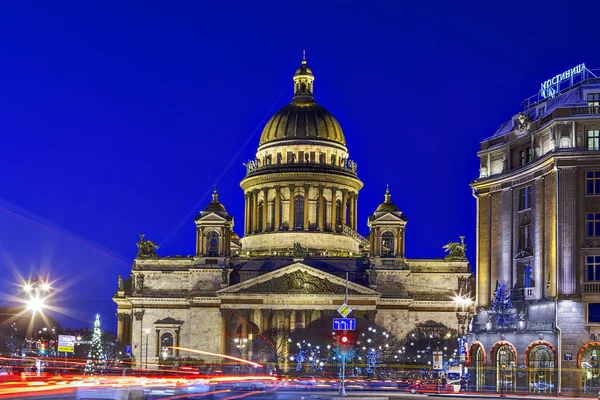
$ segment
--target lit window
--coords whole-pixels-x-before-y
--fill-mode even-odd
[[[394,253],[394,234],[388,231],[382,234],[382,255],[393,255]]]
[[[600,171],[589,171],[587,172],[586,173],[586,194],[600,194]]]
[[[294,201],[294,230],[304,230],[304,196],[295,196]]]
[[[587,149],[590,150],[600,150],[600,130],[588,130],[587,133]]]
[[[305,162],[304,155],[304,151],[299,151],[298,156],[298,162],[302,163]]]
[[[219,255],[219,248],[218,250],[219,245],[218,240],[219,242],[219,237],[217,233],[216,232],[212,232],[209,237],[208,250],[208,256],[211,257],[215,257]]]
[[[589,213],[587,214],[586,215],[586,236],[590,237],[599,236],[600,236],[600,213]]]
[[[519,190],[519,210],[525,210],[531,208],[531,185],[526,187]]]
[[[592,107],[596,107],[600,106],[600,93],[589,93],[588,95],[587,93],[587,98],[588,106]]]
[[[532,225],[528,224],[527,225],[523,225],[519,227],[519,244],[521,249],[527,249],[531,247],[531,239],[530,232],[531,226]]]
[[[315,163],[315,152],[310,152],[310,163]]]
[[[586,281],[600,281],[600,256],[586,256]]]

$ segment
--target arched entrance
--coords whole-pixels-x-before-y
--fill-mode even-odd
[[[479,342],[474,342],[470,347],[469,352],[470,366],[473,370],[473,376],[474,378],[472,382],[474,383],[476,391],[481,391],[485,389],[485,377],[486,355],[483,345]]]
[[[530,344],[525,351],[525,363],[528,369],[528,384],[530,392],[543,393],[554,392],[555,388],[555,368],[557,361],[557,354],[554,347],[549,342],[539,341]]]
[[[496,390],[501,393],[512,392],[516,391],[516,367],[517,355],[516,348],[511,343],[503,341],[504,342],[497,342],[492,348],[490,354],[496,373]]]
[[[581,371],[580,380],[580,385],[582,393],[594,394],[599,392],[600,386],[600,342],[590,342],[582,347],[578,355],[578,365]]]

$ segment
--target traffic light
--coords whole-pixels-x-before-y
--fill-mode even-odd
[[[340,339],[340,342],[343,344],[348,344],[349,340],[349,337],[345,334],[343,334]]]
[[[40,354],[42,354],[42,355],[46,353],[46,344],[43,342],[41,342],[40,345]]]

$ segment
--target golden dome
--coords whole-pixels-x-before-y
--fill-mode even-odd
[[[389,191],[389,187],[386,188],[386,189],[384,202],[380,204],[376,210],[376,214],[378,212],[398,212],[400,211],[397,206],[390,201],[390,199],[391,195]]]
[[[329,140],[345,146],[346,144],[343,132],[339,123],[326,109],[315,102],[313,95],[313,85],[314,77],[311,70],[306,64],[306,60],[302,59],[302,65],[297,69],[293,78],[294,82],[294,96],[291,103],[287,105],[274,114],[265,126],[259,142],[261,146],[269,142],[280,140]]]

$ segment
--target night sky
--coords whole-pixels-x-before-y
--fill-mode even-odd
[[[349,152],[365,185],[359,196],[359,232],[367,235],[367,218],[383,200],[385,185],[389,183],[393,201],[408,217],[406,251],[408,258],[443,258],[443,245],[465,234],[472,266],[475,261],[475,202],[468,182],[478,177],[477,145],[520,109],[520,101],[537,92],[541,82],[584,61],[589,68],[600,68],[597,24],[591,21],[598,14],[600,3],[534,2],[472,2],[318,2],[97,2],[97,7],[75,2],[3,2],[0,12],[0,265],[6,279],[0,283],[2,305],[15,305],[19,278],[48,272],[57,291],[51,302],[67,314],[53,314],[67,327],[92,326],[94,313],[101,313],[104,329],[116,330],[114,295],[118,275],[129,276],[139,232],[161,245],[160,255],[194,253],[194,216],[208,202],[215,183],[223,204],[236,220],[235,232],[243,233],[243,193],[238,184],[246,172],[242,162],[253,158],[266,117],[292,100],[291,78],[306,48],[308,64],[315,74],[315,99],[337,118],[345,133]]]

